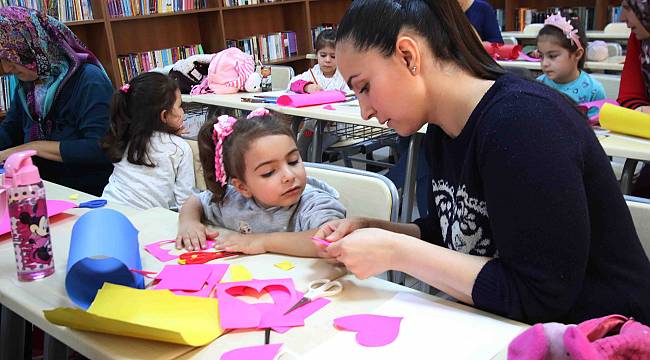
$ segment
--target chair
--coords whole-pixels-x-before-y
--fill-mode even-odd
[[[504,44],[517,45],[518,45],[518,41],[516,37],[512,36],[503,36],[503,38]]]
[[[522,32],[523,33],[528,34],[532,34],[537,35],[539,32],[544,26],[544,24],[542,23],[533,23],[525,26]]]
[[[326,182],[340,193],[339,201],[347,208],[347,217],[369,217],[394,222],[398,222],[400,200],[396,187],[389,179],[382,175],[371,172],[329,164],[315,163],[305,163],[307,175]],[[389,281],[395,282],[397,275],[392,269],[388,274]]]
[[[607,42],[608,56],[608,57],[621,56],[623,55],[623,49],[620,43],[616,42]]]
[[[196,140],[184,139],[189,144],[191,149],[193,153],[193,165],[195,177],[195,189],[202,191],[207,189],[204,179],[203,175],[203,171],[199,156],[198,143]]]
[[[271,65],[272,86],[272,90],[285,90],[289,88],[289,82],[295,75],[294,69],[290,66],[275,65]],[[256,70],[258,73],[260,70],[259,65]]]
[[[595,73],[590,73],[592,78],[599,81],[603,86],[605,91],[606,97],[610,99],[617,99],[619,91],[620,85],[620,79],[621,81],[620,75],[609,74]]]
[[[645,251],[646,255],[650,257],[650,199],[648,199],[625,195],[625,199],[629,209],[640,241]]]
[[[627,24],[623,22],[613,22],[615,23],[610,23],[606,25],[603,31],[605,33],[612,34],[610,33],[617,34],[622,34],[623,37],[629,37],[631,30],[632,29],[628,28]]]

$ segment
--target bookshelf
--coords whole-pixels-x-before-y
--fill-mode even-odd
[[[610,15],[610,7],[615,7],[620,6],[621,0],[527,0],[487,0],[494,8],[503,12],[503,19],[505,27],[505,31],[514,31],[518,30],[518,24],[514,21],[520,8],[538,9],[540,10],[558,7],[562,8],[585,7],[594,9],[593,28],[587,30],[603,30],[609,21]]]
[[[278,0],[268,3],[226,7],[222,0],[205,0],[205,7],[183,11],[158,13],[143,15],[112,17],[109,8],[110,2],[106,0],[90,0],[94,20],[66,22],[67,26],[97,55],[115,86],[122,86],[118,57],[131,54],[163,49],[201,44],[205,53],[215,53],[226,48],[226,39],[239,39],[255,35],[287,31],[295,31],[298,51],[297,55],[268,62],[272,64],[284,64],[293,66],[296,72],[305,71],[311,64],[312,60],[307,59],[307,54],[313,52],[311,28],[324,23],[337,23],[353,0]]]

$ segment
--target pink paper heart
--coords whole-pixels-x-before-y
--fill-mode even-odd
[[[377,347],[386,345],[392,343],[397,337],[399,333],[402,317],[395,317],[367,314],[359,314],[338,318],[334,320],[334,326],[339,329],[346,331],[357,332],[356,337],[356,341],[361,345],[369,347]]]
[[[278,354],[283,344],[269,344],[265,345],[246,347],[240,348],[229,351],[225,353],[221,356],[220,360],[245,360],[249,359],[264,360],[273,360]]]

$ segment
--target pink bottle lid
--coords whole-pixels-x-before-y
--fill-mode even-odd
[[[41,182],[40,174],[37,167],[33,165],[32,158],[30,158],[38,153],[34,150],[27,150],[25,151],[18,152],[9,156],[5,162],[4,167],[5,171],[4,178],[4,185],[3,183],[4,188],[35,184]]]

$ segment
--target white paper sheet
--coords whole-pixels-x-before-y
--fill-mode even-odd
[[[371,313],[381,315],[403,317],[398,337],[394,342],[382,347],[364,347],[355,341],[355,333],[342,331],[307,354],[302,358],[311,360],[356,359],[385,359],[398,360],[418,358],[435,359],[490,359],[507,346],[511,340],[524,330],[521,327],[481,315],[443,305],[406,293],[400,293]]]

